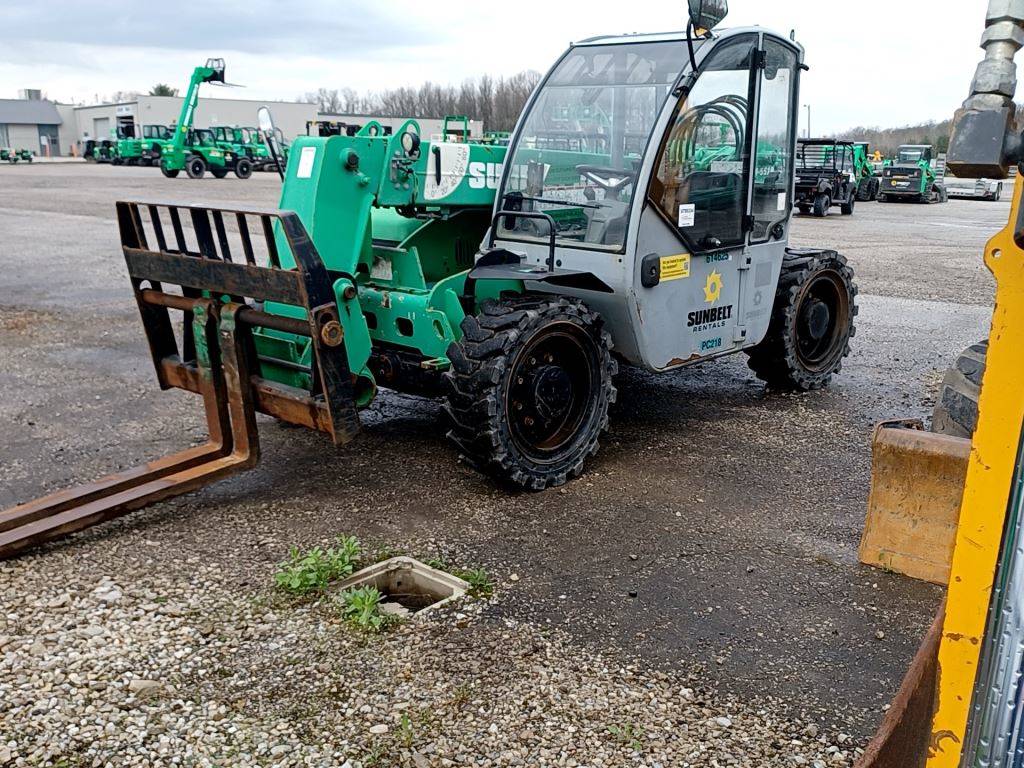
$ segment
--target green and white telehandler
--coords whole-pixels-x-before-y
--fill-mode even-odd
[[[278,210],[128,202],[116,204],[123,249],[160,385],[203,394],[211,437],[207,445],[9,511],[0,534],[0,555],[195,488],[255,465],[259,455],[256,412],[322,431],[338,445],[352,440],[379,387],[444,398],[452,442],[472,465],[513,487],[542,491],[578,476],[597,451],[616,397],[615,376],[621,364],[664,373],[743,351],[755,373],[773,387],[812,390],[827,385],[848,355],[857,311],[852,269],[835,250],[789,248],[802,48],[788,37],[755,27],[712,32],[726,12],[725,0],[692,0],[689,32],[601,37],[574,44],[555,64],[527,103],[508,145],[422,140],[414,120],[390,135],[302,136],[292,143]],[[573,148],[565,145],[566,114],[575,115]]]
[[[161,172],[168,178],[176,178],[183,169],[192,180],[202,178],[208,170],[217,178],[223,178],[232,170],[238,178],[247,179],[252,175],[252,163],[248,158],[220,147],[209,129],[194,129],[194,121],[200,86],[205,83],[224,84],[224,59],[211,59],[193,71],[171,139],[162,145],[160,159]]]

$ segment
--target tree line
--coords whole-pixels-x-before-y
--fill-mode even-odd
[[[871,151],[879,151],[886,157],[894,156],[899,146],[906,144],[932,145],[938,154],[948,151],[952,124],[951,119],[939,122],[933,121],[916,125],[885,129],[877,127],[856,127],[839,133],[833,138],[855,141],[865,141],[869,143]]]
[[[447,115],[465,115],[472,119],[482,121],[486,130],[505,131],[512,130],[528,98],[540,80],[541,75],[534,71],[524,71],[506,78],[486,75],[472,79],[468,79],[457,85],[444,85],[426,82],[417,87],[406,86],[369,93],[360,93],[351,88],[335,89],[320,88],[316,91],[304,94],[299,100],[317,105],[320,113],[342,115],[370,115],[386,117],[408,117],[441,118]]]

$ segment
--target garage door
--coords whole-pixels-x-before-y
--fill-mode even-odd
[[[93,118],[93,138],[98,140],[110,138],[110,118]]]

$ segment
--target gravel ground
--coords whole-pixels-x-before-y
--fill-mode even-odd
[[[766,392],[737,357],[662,376],[625,371],[610,434],[584,477],[555,493],[507,494],[461,464],[439,436],[444,426],[436,403],[385,392],[364,417],[361,438],[336,452],[317,434],[260,419],[263,461],[257,469],[184,498],[172,500],[0,566],[0,765],[365,765],[753,766],[848,763],[874,730],[941,598],[941,590],[861,566],[855,559],[868,487],[870,430],[879,418],[927,415],[940,376],[959,350],[984,335],[991,309],[991,280],[980,264],[980,245],[1006,220],[1008,205],[956,201],[945,206],[860,205],[855,216],[794,220],[794,243],[836,247],[851,257],[862,291],[857,343],[843,373],[828,391],[793,396]],[[266,174],[247,182],[166,180],[150,169],[68,166],[0,169],[0,362],[0,508],[170,452],[204,438],[194,397],[156,388],[117,245],[114,199],[193,199],[273,206],[279,183]],[[283,603],[268,590],[273,570],[292,544],[323,544],[344,531],[369,543],[488,569],[499,583],[496,597],[374,639],[351,634],[332,605]]]
[[[415,766],[738,766],[849,765],[858,752],[848,734],[820,733],[817,726],[779,717],[771,697],[756,705],[702,689],[698,677],[662,672],[582,648],[564,632],[497,617],[503,591],[487,601],[469,599],[373,637],[345,626],[333,599],[286,601],[269,590],[240,591],[222,571],[191,557],[183,561],[187,575],[170,575],[153,569],[155,543],[129,533],[121,545],[87,561],[72,554],[53,553],[0,567],[4,616],[0,626],[0,764],[79,766],[179,765],[214,766]]]

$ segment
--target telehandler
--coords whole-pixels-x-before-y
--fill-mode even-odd
[[[200,86],[204,83],[224,84],[225,60],[210,58],[204,66],[196,67],[191,77],[171,140],[161,145],[160,168],[165,177],[176,178],[183,169],[191,179],[201,179],[208,169],[216,178],[224,178],[232,169],[238,178],[247,179],[252,175],[252,162],[247,158],[220,147],[209,129],[194,129],[193,125]]]
[[[423,140],[411,119],[390,136],[368,124],[355,136],[300,136],[291,146],[279,209],[261,210],[123,201],[116,204],[123,250],[161,388],[184,388],[203,395],[211,436],[209,443],[132,471],[23,505],[0,515],[0,555],[203,485],[254,465],[259,456],[255,412],[323,431],[338,445],[356,437],[360,413],[382,388],[444,398],[453,443],[471,464],[512,487],[541,491],[580,475],[606,430],[620,364],[662,373],[741,351],[756,375],[773,387],[809,390],[827,386],[849,353],[857,306],[853,273],[843,256],[829,249],[789,249],[802,48],[788,37],[757,28],[712,31],[726,14],[725,0],[692,0],[688,33],[596,37],[572,46],[555,64],[526,105],[508,145]],[[565,112],[601,114],[601,120],[579,123],[577,149],[550,148],[549,138],[563,136]],[[222,65],[198,70],[194,83],[224,75]],[[172,311],[184,320],[179,339]]]

